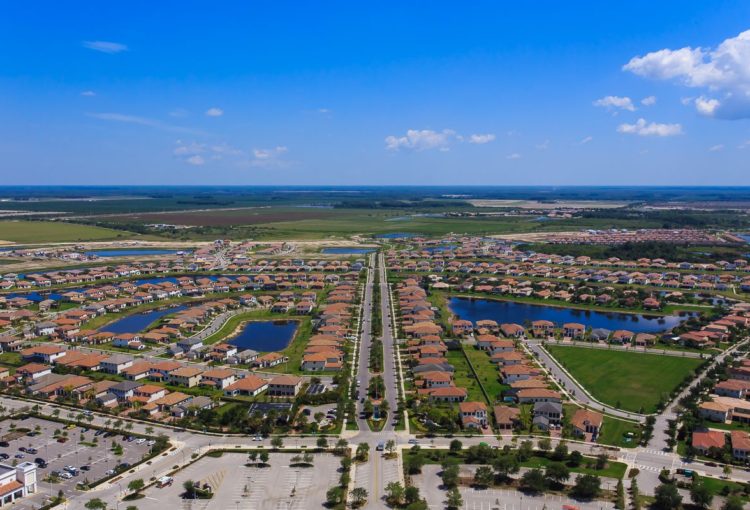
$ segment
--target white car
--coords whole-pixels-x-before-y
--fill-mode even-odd
[[[142,438],[140,438],[136,440],[136,444],[142,444],[146,442],[146,439]]]
[[[71,479],[72,477],[72,475],[70,473],[66,472],[61,472],[59,476],[64,479]]]

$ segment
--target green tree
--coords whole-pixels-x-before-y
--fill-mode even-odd
[[[524,462],[528,460],[532,457],[534,452],[533,448],[533,444],[530,440],[522,441],[519,446],[517,454],[518,459],[520,462]]]
[[[367,490],[361,487],[357,487],[351,490],[352,502],[353,506],[358,507],[360,506],[367,500],[368,494]]]
[[[543,438],[539,440],[537,444],[539,449],[545,453],[550,451],[551,449],[551,440],[548,438]]]
[[[135,479],[128,483],[128,488],[131,492],[135,493],[140,491],[141,490],[145,487],[145,483],[143,479]]]
[[[390,440],[386,441],[385,445],[385,449],[389,454],[393,454],[394,453],[396,448],[396,444],[394,440]]]
[[[192,480],[186,480],[183,484],[183,489],[184,487],[186,497],[189,499],[195,499],[196,493],[195,486],[195,482]]]
[[[386,501],[392,506],[396,506],[401,505],[404,499],[405,494],[405,490],[399,481],[395,481],[387,484],[385,488],[386,496]]]
[[[441,474],[441,476],[444,487],[449,489],[455,487],[458,482],[459,469],[457,465],[448,465],[443,467]]]
[[[520,487],[525,490],[536,493],[543,492],[546,488],[546,480],[544,474],[540,469],[535,468],[527,471],[522,475],[520,482]]]
[[[453,439],[450,443],[449,447],[450,453],[455,455],[459,453],[462,449],[463,446],[461,441],[457,439]]]
[[[569,479],[570,475],[570,471],[563,463],[559,462],[552,462],[546,466],[545,471],[545,477],[554,483],[559,485],[563,483]]]
[[[106,510],[107,505],[104,501],[99,498],[95,498],[90,500],[84,505],[86,509],[91,510]]]
[[[475,472],[474,478],[474,482],[477,486],[485,488],[491,486],[494,481],[494,474],[493,469],[489,466],[479,466]]]
[[[268,452],[266,451],[262,451],[259,455],[259,459],[262,464],[267,464],[269,460],[270,457]]]
[[[571,467],[578,467],[581,463],[583,461],[583,457],[581,453],[577,450],[573,450],[569,455],[568,462]]]
[[[363,462],[367,461],[369,454],[370,447],[368,443],[364,442],[358,444],[356,451],[356,460]]]
[[[283,440],[280,436],[276,436],[271,439],[271,446],[275,449],[281,449],[283,446]]]
[[[323,449],[327,448],[328,444],[328,442],[326,438],[321,436],[321,437],[318,438],[316,443],[318,448]]]
[[[676,509],[682,504],[682,497],[679,493],[675,485],[669,483],[665,484],[662,484],[656,488],[654,506],[659,509],[664,510],[669,510]]]
[[[420,495],[419,488],[415,486],[408,486],[405,490],[405,504],[410,505],[421,500]]]
[[[551,456],[552,460],[559,461],[565,461],[568,456],[568,448],[566,442],[560,442],[553,451]]]
[[[497,476],[503,480],[507,480],[511,474],[517,473],[520,469],[520,465],[518,459],[513,454],[502,454],[495,459],[493,463],[493,467]]]
[[[343,455],[345,452],[348,446],[348,442],[344,439],[339,439],[336,443],[335,447],[334,452],[337,455]]]
[[[690,490],[690,497],[692,502],[701,508],[709,508],[713,499],[713,495],[701,480],[694,480]]]
[[[727,497],[722,507],[722,510],[742,510],[744,506],[741,498],[737,495],[732,495]]]
[[[342,502],[343,494],[343,488],[339,486],[336,486],[329,489],[326,494],[326,501],[329,507],[335,506]]]
[[[450,489],[447,494],[446,505],[449,510],[456,510],[460,509],[463,505],[463,500],[461,495],[458,489],[454,487],[455,488]]]
[[[571,490],[571,494],[575,497],[586,499],[591,499],[596,497],[600,494],[601,488],[601,481],[598,476],[589,474],[579,475],[576,479],[575,484]]]

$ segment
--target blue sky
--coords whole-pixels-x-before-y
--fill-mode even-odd
[[[6,5],[0,23],[0,173],[4,184],[683,184],[750,185],[750,31],[750,2],[620,2],[535,2],[274,2],[185,2],[17,2]]]

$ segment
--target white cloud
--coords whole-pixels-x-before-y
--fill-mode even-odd
[[[744,149],[750,147],[750,139],[745,141],[738,146],[738,149]]]
[[[173,117],[179,118],[183,118],[188,116],[188,111],[183,108],[177,108],[169,112],[169,115]]]
[[[385,138],[386,150],[397,151],[402,149],[419,151],[433,149],[448,150],[449,146],[456,137],[456,132],[452,130],[448,129],[438,132],[431,130],[417,130],[409,129],[405,136],[399,137],[391,135]]]
[[[487,133],[489,134],[474,134],[470,135],[469,140],[468,138],[469,143],[476,144],[485,144],[494,141],[496,137],[495,134]]]
[[[625,123],[619,125],[617,129],[618,132],[628,134],[636,134],[642,136],[661,136],[659,137],[672,136],[682,134],[682,126],[679,124],[662,124],[653,122],[649,123],[644,118],[639,118],[634,125]]]
[[[722,144],[718,144],[709,148],[709,151],[712,152],[718,152],[723,150],[725,146]]]
[[[521,159],[522,157],[523,156],[519,153],[513,153],[506,156],[506,159],[511,160]]]
[[[641,100],[641,104],[645,106],[651,106],[657,103],[657,97],[652,95],[644,98]]]
[[[90,90],[87,90],[82,92],[81,91],[80,95],[86,97],[92,97],[96,96],[96,93],[94,91]]]
[[[584,145],[589,143],[594,140],[592,136],[585,136],[579,143],[580,145]]]
[[[611,96],[606,96],[593,102],[593,105],[599,107],[604,107],[610,110],[617,109],[621,109],[631,111],[636,111],[632,101],[629,97]]]
[[[686,47],[675,50],[663,49],[632,58],[622,69],[649,78],[663,80],[674,80],[686,87],[705,89],[718,97],[697,99],[694,105],[702,115],[725,119],[750,118],[750,29],[735,37],[726,39],[715,48]]]
[[[194,155],[185,159],[185,162],[191,165],[196,166],[201,166],[205,164],[205,160],[202,156],[198,155]]]
[[[208,109],[205,113],[207,116],[212,117],[218,117],[223,115],[225,112],[221,109],[216,107],[213,107]]]
[[[720,102],[718,100],[710,98],[706,98],[702,96],[695,99],[695,103],[696,109],[700,114],[711,117],[719,106],[720,106]]]
[[[536,148],[539,150],[547,150],[549,147],[550,141],[547,139],[541,143],[536,145]]]
[[[82,44],[85,48],[109,54],[114,54],[122,52],[129,50],[128,49],[127,45],[119,43],[106,41],[84,41]]]

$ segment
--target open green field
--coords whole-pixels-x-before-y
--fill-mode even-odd
[[[655,411],[660,399],[667,396],[684,378],[692,373],[703,361],[699,359],[668,356],[562,346],[548,346],[547,350],[598,400],[621,409],[637,412],[642,408],[647,413]]]
[[[0,221],[0,240],[19,243],[47,243],[93,241],[100,241],[131,238],[137,236],[137,234],[105,228],[64,222],[34,221]]]
[[[641,434],[639,425],[635,423],[614,418],[605,414],[602,428],[598,440],[599,443],[621,447],[633,448],[639,445]],[[632,439],[626,436],[627,433],[633,433]]]

